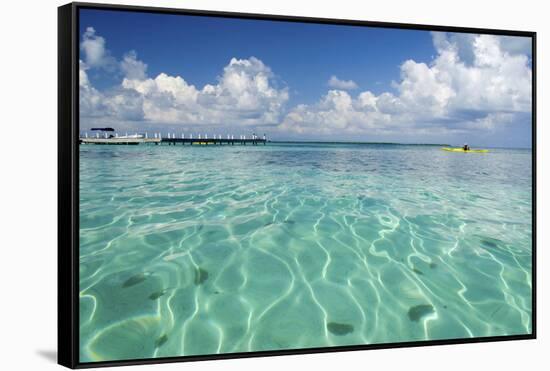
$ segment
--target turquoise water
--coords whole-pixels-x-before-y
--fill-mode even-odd
[[[435,146],[303,144],[269,144],[265,146],[80,146],[80,362],[223,353],[507,335],[531,333],[532,154],[530,150],[493,149],[489,154],[446,153]]]

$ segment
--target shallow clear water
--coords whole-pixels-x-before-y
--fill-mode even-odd
[[[531,333],[531,244],[532,240],[531,151],[496,149],[487,154],[449,153],[432,146],[377,145],[297,145],[269,144],[265,146],[80,146],[80,362],[221,353],[521,334]]]

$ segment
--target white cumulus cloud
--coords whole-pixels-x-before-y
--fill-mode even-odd
[[[130,51],[124,55],[123,59],[120,63],[120,67],[126,78],[131,79],[138,80],[142,80],[146,78],[147,64],[137,59],[137,53],[134,51]]]
[[[490,35],[473,35],[457,36],[453,34],[433,33],[433,42],[438,54],[430,64],[408,60],[400,65],[401,79],[394,84],[395,92],[385,92],[377,95],[369,91],[364,91],[353,97],[342,89],[330,90],[314,105],[298,105],[288,113],[279,127],[280,131],[326,135],[347,133],[379,135],[390,134],[435,134],[481,130],[491,130],[514,122],[515,118],[530,113],[532,76],[529,53],[525,54],[526,43],[522,40],[513,39]]]
[[[134,92],[129,92],[124,89],[117,87],[104,91],[100,91],[92,86],[87,74],[88,66],[81,59],[80,63],[79,80],[80,115],[81,119],[81,124],[91,126],[97,124],[103,125],[104,124],[113,125],[113,120],[132,121],[143,121],[143,101],[142,97]]]
[[[328,86],[335,89],[346,90],[353,90],[358,88],[358,85],[352,80],[341,80],[333,74],[328,81]]]
[[[104,38],[96,34],[96,30],[92,27],[87,27],[80,43],[80,48],[83,53],[84,61],[88,67],[93,68],[97,67],[110,69],[117,61],[111,56],[105,45],[106,43]]]
[[[277,88],[275,77],[270,68],[257,58],[253,57],[245,59],[232,58],[224,68],[217,81],[199,88],[189,83],[181,76],[173,76],[163,73],[153,77],[147,76],[147,64],[138,59],[137,53],[133,51],[127,52],[119,62],[115,61],[124,77],[120,85],[101,91],[97,90],[92,84],[88,75],[88,70],[103,67],[105,58],[112,58],[105,46],[105,39],[97,35],[94,29],[90,27],[84,32],[82,47],[84,60],[80,60],[80,114],[83,127],[104,123],[124,121],[144,122],[152,124],[187,125],[213,125],[253,126],[274,125],[280,123],[289,96],[287,87]]]
[[[121,84],[124,89],[137,92],[143,97],[144,118],[151,122],[170,124],[202,124],[215,125],[228,124],[241,126],[275,124],[279,122],[284,105],[288,99],[288,93],[286,88],[280,89],[275,88],[272,84],[273,75],[270,69],[260,60],[254,57],[246,59],[240,59],[232,58],[229,63],[224,69],[216,84],[208,84],[199,89],[179,76],[172,76],[162,73],[154,78],[141,79],[126,77]]]
[[[93,125],[120,125],[127,123],[140,126],[165,125],[187,127],[207,126],[228,127],[269,127],[281,137],[310,135],[353,138],[403,138],[409,136],[411,141],[427,140],[434,137],[443,138],[455,134],[488,133],[519,123],[527,125],[531,114],[531,92],[532,80],[530,43],[528,38],[432,32],[433,44],[437,54],[430,62],[421,62],[410,59],[401,62],[399,79],[390,91],[376,93],[368,90],[352,93],[359,86],[352,80],[341,80],[333,74],[328,82],[330,89],[313,104],[297,104],[288,109],[289,94],[287,87],[280,87],[278,81],[270,67],[256,57],[230,59],[216,80],[201,87],[193,85],[183,76],[160,73],[155,76],[148,76],[147,64],[139,60],[136,51],[128,51],[118,62],[106,47],[106,41],[89,26],[83,35],[81,45],[80,78],[80,111],[83,128]],[[90,70],[101,69],[122,81],[108,89],[97,90],[90,79]]]

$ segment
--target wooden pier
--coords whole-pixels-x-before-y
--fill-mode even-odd
[[[261,144],[265,145],[268,140],[260,138],[238,139],[209,138],[163,138],[158,142],[154,144],[158,144],[179,145],[177,144],[186,145],[227,145],[256,145]]]
[[[79,144],[89,144],[112,145],[132,145],[152,143],[156,144],[160,143],[161,139],[157,138],[119,138],[115,137],[109,138],[98,138],[93,137],[89,138],[79,138]]]
[[[119,136],[115,133],[114,135],[106,132],[105,130],[114,130],[109,128],[94,129],[104,131],[100,136],[98,133],[94,136],[88,136],[87,132],[79,138],[79,144],[123,145],[152,144],[159,145],[163,144],[174,145],[212,145],[250,145],[255,146],[261,144],[265,145],[267,142],[266,136],[260,137],[254,134],[251,136],[240,135],[237,139],[232,135],[227,135],[226,139],[220,135],[216,135],[210,138],[205,134],[194,137],[190,134],[187,138],[183,133],[178,137],[173,133],[169,133],[167,138],[160,133],[153,133],[153,137],[149,137],[148,133],[140,134]]]

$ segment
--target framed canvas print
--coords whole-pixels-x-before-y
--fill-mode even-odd
[[[59,186],[59,363],[71,368],[508,340],[535,338],[535,222],[536,36],[533,32],[123,6],[73,3],[59,7]]]

